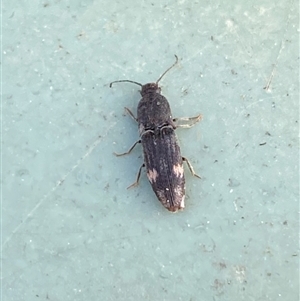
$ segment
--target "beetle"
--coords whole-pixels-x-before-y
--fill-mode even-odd
[[[141,86],[140,93],[142,97],[138,104],[137,111],[137,118],[128,108],[124,108],[127,112],[138,124],[140,139],[134,143],[132,147],[127,152],[114,155],[118,156],[122,156],[130,153],[137,144],[141,143],[143,148],[144,162],[140,168],[135,182],[127,188],[138,186],[142,168],[146,167],[148,179],[156,196],[165,208],[172,212],[184,209],[185,205],[185,179],[183,165],[183,161],[186,162],[193,176],[200,178],[195,172],[187,158],[181,156],[180,148],[175,131],[178,127],[190,128],[203,118],[201,114],[194,117],[188,118],[173,118],[168,100],[161,94],[161,89],[158,85],[159,82],[169,70],[173,68],[178,62],[178,58],[175,54],[176,62],[164,72],[155,83],[148,83],[143,85],[137,82],[129,80],[118,80],[110,83],[110,88],[114,83],[123,82],[128,82]]]

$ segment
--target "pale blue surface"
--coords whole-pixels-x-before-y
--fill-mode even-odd
[[[4,2],[2,16],[3,34],[2,57],[3,62],[2,133],[3,142],[2,257],[2,300],[127,300],[185,300],[216,300],[295,301],[299,296],[298,202],[299,198],[299,112],[298,108],[299,88],[299,30],[298,3],[294,1],[217,1],[154,1],[32,1]],[[125,190],[134,181],[142,159],[140,146],[127,157],[117,158],[111,153],[126,151],[138,137],[137,127],[133,120],[124,114],[124,105],[135,111],[139,99],[138,86],[120,83],[109,90],[108,82],[119,79],[129,79],[144,83],[154,81],[174,60],[175,53],[181,61],[161,82],[163,94],[169,99],[175,117],[203,114],[204,120],[191,129],[177,131],[184,156],[188,157],[203,180],[193,178],[186,167],[187,189],[187,205],[184,211],[174,215],[165,210],[156,199],[143,172],[139,188]]]

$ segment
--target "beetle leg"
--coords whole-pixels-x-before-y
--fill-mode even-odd
[[[128,189],[132,187],[134,187],[138,186],[139,181],[141,173],[142,168],[145,167],[145,164],[142,164],[139,170],[136,181],[128,187],[126,188]]]
[[[187,158],[183,157],[182,156],[182,160],[186,162],[190,170],[190,171],[192,174],[194,176],[201,179],[201,177],[195,173],[195,172],[191,164]]]
[[[137,140],[139,141],[136,141],[133,145],[127,152],[119,154],[114,152],[115,155],[117,156],[121,156],[129,154],[134,148],[138,143],[141,143],[141,140]]]
[[[126,107],[125,106],[125,111],[137,122],[139,121],[137,119],[131,111],[131,110]]]
[[[190,117],[174,118],[173,121],[175,123],[176,127],[189,128],[193,126],[202,119],[202,115],[200,114],[194,117]]]

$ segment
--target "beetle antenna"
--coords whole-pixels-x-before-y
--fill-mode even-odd
[[[115,81],[111,82],[109,86],[110,86],[111,89],[112,85],[113,84],[119,82],[128,82],[136,84],[142,87],[142,84],[139,83],[134,81],[128,80],[117,80],[119,81]]]
[[[176,54],[175,56],[176,60],[174,64],[173,62],[173,65],[168,68],[159,78],[156,82],[157,85],[158,83],[168,71],[174,67],[178,62],[178,58]]]

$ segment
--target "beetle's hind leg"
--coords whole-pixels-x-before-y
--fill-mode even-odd
[[[141,175],[141,171],[144,166],[145,168],[145,164],[142,164],[139,170],[136,181],[128,187],[127,188],[127,189],[131,189],[130,188],[138,186],[140,177]]]
[[[187,158],[183,157],[182,156],[182,160],[186,162],[189,168],[191,173],[192,173],[192,175],[200,179],[201,179],[201,177],[195,173],[195,172],[191,164]]]
[[[202,115],[200,114],[194,117],[188,117],[174,118],[173,121],[175,123],[176,127],[189,128],[193,126],[202,119]]]

